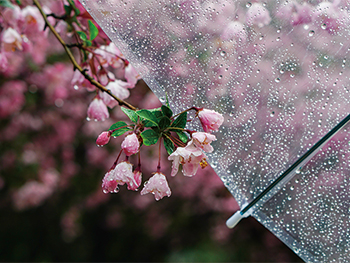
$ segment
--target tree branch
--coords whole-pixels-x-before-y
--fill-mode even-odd
[[[136,110],[136,107],[132,106],[132,105],[125,101],[120,99],[113,94],[112,94],[110,90],[109,90],[94,79],[94,78],[87,74],[87,73],[79,64],[75,59],[73,55],[68,46],[57,32],[53,26],[48,20],[46,15],[43,10],[38,0],[33,0],[34,4],[39,10],[45,21],[46,25],[51,31],[61,44],[65,50],[75,69],[81,72],[81,73],[89,82],[100,90],[107,93],[108,94],[112,97],[118,102],[120,106],[124,106],[132,110]]]

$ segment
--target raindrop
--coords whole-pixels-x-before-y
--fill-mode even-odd
[[[273,110],[270,115],[270,117],[274,117],[275,113]]]
[[[252,5],[252,3],[248,2],[246,4],[247,9],[248,7],[249,9]]]
[[[322,29],[326,29],[327,27],[327,26],[324,22],[321,26]]]
[[[281,82],[280,81],[280,78],[276,78],[275,81],[277,83]]]
[[[79,89],[79,86],[78,85],[74,85],[74,89],[77,90]]]
[[[221,51],[220,54],[223,58],[226,54],[226,52],[225,51]]]
[[[88,121],[90,121],[92,120],[88,117],[86,117],[87,122]]]
[[[308,34],[310,37],[314,36],[315,32],[315,31],[312,30],[308,32],[310,33]]]

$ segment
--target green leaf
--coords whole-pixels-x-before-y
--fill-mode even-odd
[[[163,139],[164,137],[164,145],[167,151],[168,155],[171,155],[174,151],[174,147],[175,149],[173,142],[168,138],[164,136]]]
[[[165,92],[166,98],[166,106],[170,108],[168,96],[167,92]]]
[[[185,132],[179,131],[175,131],[176,133],[179,137],[182,142],[187,143],[188,141],[188,137]]]
[[[84,41],[84,42],[88,40],[87,35],[86,36],[85,32],[81,31],[77,31],[78,36],[79,34],[80,39]]]
[[[115,130],[112,134],[110,135],[116,137],[121,135],[127,132],[133,130],[131,129],[130,129],[126,123],[122,121],[120,121],[118,122],[113,124],[109,129],[109,131],[114,130]],[[116,130],[114,129],[118,129]]]
[[[138,115],[134,112],[136,111],[127,108],[121,107],[121,109],[127,116],[130,120],[136,124],[138,120]]]
[[[68,16],[69,16],[72,10],[72,7],[69,5],[64,5],[65,14]]]
[[[171,122],[171,121],[168,117],[164,116],[160,119],[159,124],[159,128],[162,130],[164,130],[170,126]]]
[[[14,7],[12,3],[10,1],[6,0],[0,0],[0,6],[7,7],[13,9],[14,9]]]
[[[86,40],[85,42],[84,40],[84,45],[90,47],[88,46],[92,46],[92,42],[90,40]]]
[[[90,39],[91,41],[95,39],[97,36],[99,32],[97,27],[95,25],[91,20],[88,20],[89,31]]]
[[[158,122],[157,118],[151,111],[143,109],[143,110],[136,111],[136,114],[140,117],[152,123],[152,126],[158,126]],[[145,127],[149,127],[151,126],[147,126]],[[146,126],[146,123],[145,124]]]
[[[69,4],[71,5],[74,10],[76,15],[79,15],[80,13],[80,11],[76,6],[73,0],[68,0]]]
[[[180,114],[174,121],[171,125],[171,127],[175,127],[184,129],[187,123],[187,112],[184,112]]]
[[[154,131],[154,130],[149,129],[147,130],[146,130],[141,133],[141,137],[143,138],[143,144],[147,146],[149,146],[155,144],[159,139],[159,134]]]
[[[128,124],[123,121],[119,121],[117,122],[110,126],[112,127],[109,128],[109,132],[111,130],[117,129],[122,127],[125,128],[123,127],[127,128]]]
[[[115,131],[111,134],[111,136],[116,137],[117,137],[124,134],[125,133],[129,131],[132,131],[132,129],[128,128],[122,128],[120,129],[119,129]]]
[[[169,118],[171,118],[173,114],[172,110],[168,107],[164,105],[162,105],[161,110],[163,114],[164,115],[168,117]]]

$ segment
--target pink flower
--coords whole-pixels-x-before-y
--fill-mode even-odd
[[[206,156],[201,150],[191,143],[190,143],[185,147],[178,147],[168,158],[168,160],[172,160],[173,162],[172,167],[171,176],[175,176],[177,174],[178,170],[180,164],[182,164],[182,172],[185,176],[189,176],[190,177],[196,174],[196,173],[200,164],[203,169],[206,165],[207,167]]]
[[[200,148],[204,151],[210,153],[213,151],[213,148],[210,144],[211,142],[216,140],[216,136],[209,133],[201,132],[196,132],[192,134],[192,137],[194,145]]]
[[[16,49],[16,48],[19,50],[23,50],[22,43],[22,38],[18,32],[14,29],[13,28],[9,28],[5,30],[2,37],[2,41],[4,49],[4,50],[8,52],[17,50]]]
[[[126,183],[132,185],[136,185],[137,183],[134,178],[134,174],[132,171],[132,166],[133,165],[128,162],[124,161],[124,162],[119,163],[115,168],[106,173],[104,178],[103,179],[102,184],[103,192],[106,193],[110,192],[111,193],[116,193],[120,190],[119,189],[118,185],[123,185]]]
[[[142,175],[141,171],[140,171],[136,169],[134,172],[134,180],[130,181],[128,184],[128,190],[137,191],[139,186],[141,185],[142,179]]]
[[[14,206],[19,210],[23,210],[32,207],[36,207],[40,205],[53,193],[53,189],[50,187],[42,183],[35,181],[31,181],[27,182],[20,188],[14,193],[13,198]]]
[[[122,142],[121,146],[127,156],[130,156],[137,153],[139,150],[139,146],[140,144],[136,134],[134,133],[131,134],[126,136],[123,142]]]
[[[103,121],[107,118],[109,118],[109,113],[107,107],[100,98],[95,97],[91,103],[90,104],[87,111],[88,119],[92,119],[98,121]]]
[[[224,120],[224,117],[222,116],[223,115],[212,110],[203,109],[198,111],[198,116],[205,132],[218,131],[219,128],[222,124]]]
[[[221,39],[226,41],[233,40],[237,42],[245,43],[247,38],[247,33],[242,23],[238,21],[233,21],[229,23],[228,23],[223,32],[221,35]]]
[[[7,69],[8,65],[8,60],[4,52],[0,52],[0,72],[4,72]]]
[[[141,196],[145,194],[150,193],[154,194],[155,198],[157,201],[161,199],[165,196],[166,196],[170,197],[171,193],[171,191],[168,185],[165,175],[159,172],[157,172],[146,182],[144,187],[141,192]]]
[[[100,146],[102,146],[108,143],[110,139],[111,134],[110,133],[109,131],[105,131],[101,133],[98,137],[96,141],[96,144]]]
[[[130,88],[133,88],[137,82],[141,77],[140,76],[131,64],[129,64],[125,67],[125,71],[124,76],[127,81],[130,85]]]
[[[39,11],[36,7],[28,5],[23,9],[22,10],[22,14],[24,18],[25,22],[27,26],[27,31],[28,29],[33,30],[37,30],[39,31],[44,30],[45,22],[41,15]]]
[[[130,88],[130,84],[124,81],[116,79],[117,80],[109,82],[106,88],[110,90],[112,94],[119,98],[123,100],[129,97],[130,95],[128,88]],[[107,106],[111,108],[115,107],[118,103],[115,99],[105,92],[100,91],[99,94],[100,97]]]

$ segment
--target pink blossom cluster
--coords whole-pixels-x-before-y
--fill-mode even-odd
[[[208,132],[217,131],[224,121],[223,115],[212,110],[194,108],[197,112],[198,117],[205,132],[198,132],[190,131],[191,138],[184,147],[177,146],[176,150],[168,156],[168,160],[173,161],[172,167],[171,176],[175,176],[179,170],[179,166],[182,165],[182,173],[186,176],[191,177],[195,175],[199,167],[206,168],[207,164],[205,152],[211,153],[214,150],[210,143],[216,140],[216,136]],[[127,135],[121,144],[122,150],[126,156],[126,160],[122,162],[118,163],[119,155],[113,166],[104,176],[102,186],[104,193],[115,193],[119,192],[119,185],[127,184],[129,190],[137,191],[142,181],[142,177],[140,159],[137,167],[133,172],[133,165],[128,160],[129,156],[139,153],[142,140],[139,129],[143,131],[143,127],[136,126],[135,130]],[[141,195],[152,193],[157,201],[166,196],[170,196],[171,192],[165,175],[160,172],[160,163],[159,161],[157,171],[145,184],[141,192]],[[111,135],[116,129],[102,132],[97,138],[96,143],[99,147],[107,144],[110,140]]]

